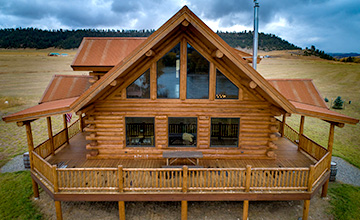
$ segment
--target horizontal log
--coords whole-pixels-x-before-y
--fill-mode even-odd
[[[84,128],[84,131],[91,132],[121,132],[124,130],[121,128],[93,128],[88,127]]]
[[[119,141],[123,140],[123,137],[119,137],[107,136],[95,136],[97,137],[90,136],[86,136],[86,140],[114,140]]]
[[[111,119],[107,120],[85,120],[85,123],[90,124],[121,124],[125,121],[121,120],[114,120]]]

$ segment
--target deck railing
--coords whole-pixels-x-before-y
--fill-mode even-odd
[[[136,192],[147,192],[151,191],[162,192],[197,192],[202,193],[210,191],[233,192],[254,192],[265,191],[270,192],[289,191],[306,192],[311,191],[329,169],[331,157],[330,153],[324,148],[303,135],[300,135],[300,148],[312,156],[317,159],[317,163],[309,167],[299,168],[255,168],[248,166],[245,168],[190,168],[186,167],[180,168],[123,168],[120,166],[116,168],[59,168],[54,165],[52,166],[42,158],[46,153],[41,156],[38,152],[42,153],[41,149],[46,149],[46,141],[32,153],[32,171],[48,184],[54,192],[71,192],[75,193],[98,192],[111,193]],[[61,130],[57,144],[63,141]],[[290,131],[291,135],[297,132],[292,129],[288,130],[284,131]],[[289,136],[285,132],[285,136]]]
[[[35,146],[34,150],[41,158],[45,158],[52,154],[52,147],[51,140],[49,139],[39,144],[36,148]],[[62,145],[66,143],[67,139],[66,134],[66,128],[63,129],[53,136],[53,141],[54,151],[61,147]],[[77,120],[67,128],[68,130],[69,139],[76,135],[76,134],[80,132],[80,120]]]

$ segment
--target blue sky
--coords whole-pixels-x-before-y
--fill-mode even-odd
[[[0,0],[0,28],[31,27],[46,29],[77,29],[81,28],[120,29],[157,29],[185,4],[206,23],[212,30],[233,31],[253,30],[253,0],[247,0],[4,0]],[[260,32],[275,34],[282,38],[303,48],[313,45],[317,48],[326,52],[360,52],[360,0],[258,0],[260,5],[260,21],[259,28]]]

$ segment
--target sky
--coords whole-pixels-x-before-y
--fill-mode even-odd
[[[0,28],[31,27],[45,29],[82,29],[86,28],[97,29],[157,29],[179,10],[186,5],[214,31],[233,31],[240,32],[246,30],[253,30],[253,16],[254,4],[253,0],[0,0]],[[274,34],[302,48],[313,46],[328,53],[337,52],[343,53],[350,52],[360,53],[360,0],[258,0],[260,6],[259,11],[259,32]]]

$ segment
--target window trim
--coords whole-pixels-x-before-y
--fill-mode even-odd
[[[240,129],[241,121],[240,117],[211,117],[210,120],[210,131],[209,135],[210,140],[209,147],[212,148],[230,148],[234,149],[235,148],[239,148],[240,144]],[[238,121],[237,136],[236,146],[222,145],[212,145],[212,131],[213,125],[212,120],[214,119],[237,119]]]
[[[133,148],[134,147],[138,148],[140,147],[149,148],[153,148],[157,145],[155,143],[156,139],[155,122],[155,117],[145,117],[137,116],[133,116],[131,117],[125,117],[125,127],[124,131],[125,137],[125,147]],[[128,142],[128,135],[127,124],[128,126],[127,120],[130,118],[142,118],[153,119],[153,131],[152,144],[150,145],[129,145]],[[144,137],[145,139],[145,134]]]

